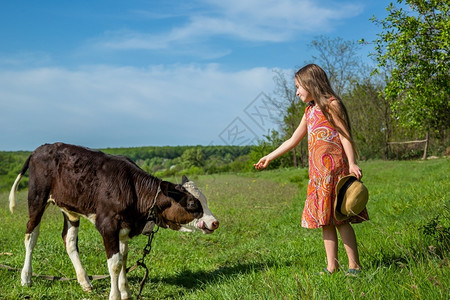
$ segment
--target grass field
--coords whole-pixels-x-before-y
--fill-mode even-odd
[[[192,178],[207,197],[212,211],[221,223],[217,232],[211,235],[181,233],[162,229],[156,234],[152,251],[145,259],[151,273],[143,292],[143,299],[450,299],[450,270],[449,266],[450,234],[450,159],[437,159],[425,161],[370,161],[361,163],[365,176],[363,180],[370,193],[368,208],[371,220],[354,226],[358,239],[361,260],[364,270],[358,277],[347,277],[342,271],[327,277],[316,274],[327,265],[321,231],[300,228],[300,220],[305,198],[308,175],[306,169],[293,169],[266,171],[255,173],[203,176]],[[109,292],[109,279],[93,281],[94,289],[93,293],[84,293],[76,281],[52,281],[33,276],[33,287],[21,287],[20,272],[0,268],[0,299],[107,299]],[[55,207],[51,206],[44,216],[39,239],[34,253],[33,267],[35,273],[71,278],[76,277],[61,238],[62,215]],[[24,257],[24,234],[27,218],[26,191],[20,191],[15,214],[9,213],[7,192],[0,194],[0,264],[21,269]],[[90,222],[82,219],[79,241],[81,259],[90,275],[107,274],[106,257],[99,234]],[[129,266],[141,257],[147,237],[141,236],[130,241]],[[143,276],[143,269],[137,269],[128,275],[134,295]],[[344,271],[347,264],[342,243],[339,253]]]

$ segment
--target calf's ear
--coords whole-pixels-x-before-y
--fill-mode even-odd
[[[161,192],[166,196],[171,198],[177,202],[180,201],[185,193],[184,187],[183,189],[181,185],[176,185],[170,182],[166,181],[162,181],[160,185],[161,189]]]
[[[161,191],[164,195],[168,196],[169,186],[169,182],[165,181],[161,181],[160,185]]]
[[[190,181],[184,174],[182,177],[182,183],[181,184],[183,185],[188,182]]]

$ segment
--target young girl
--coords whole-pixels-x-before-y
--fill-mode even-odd
[[[308,134],[309,164],[309,181],[307,191],[307,196],[302,217],[301,226],[307,228],[316,228],[321,227],[323,231],[323,237],[327,258],[327,266],[324,270],[328,273],[333,273],[339,269],[338,256],[338,243],[336,229],[338,230],[344,244],[348,259],[349,268],[348,273],[357,275],[361,268],[357,246],[355,233],[350,223],[357,223],[369,219],[366,208],[358,215],[339,222],[334,216],[333,206],[335,199],[335,188],[340,178],[352,173],[360,180],[363,173],[356,163],[354,143],[352,139],[350,123],[346,108],[341,100],[332,89],[326,74],[320,67],[314,64],[309,64],[300,69],[295,75],[295,82],[297,89],[296,95],[305,103],[309,104],[306,109],[299,126],[291,137],[271,153],[261,158],[255,165],[256,170],[266,168],[271,161],[289,151],[294,147]]]

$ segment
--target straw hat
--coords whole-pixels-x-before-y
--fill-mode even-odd
[[[334,204],[335,218],[339,221],[343,221],[351,216],[358,215],[365,208],[368,201],[368,191],[361,181],[357,180],[354,174],[350,174],[341,178],[338,183],[336,187],[336,198]]]

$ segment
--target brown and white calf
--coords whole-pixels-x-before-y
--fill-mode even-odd
[[[183,231],[201,230],[205,233],[212,233],[220,224],[208,208],[205,197],[192,182],[183,176],[183,184],[174,184],[149,175],[126,157],[109,155],[99,151],[95,151],[82,147],[60,143],[41,145],[30,155],[13,185],[10,195],[10,211],[14,211],[16,194],[19,182],[28,168],[29,176],[28,204],[29,216],[25,237],[26,256],[21,275],[21,285],[31,285],[32,267],[32,253],[37,241],[41,219],[45,210],[50,203],[56,204],[61,210],[64,217],[63,238],[67,252],[74,266],[78,281],[84,290],[91,291],[93,287],[81,263],[78,250],[78,231],[81,216],[93,222],[100,233],[104,244],[111,281],[110,299],[127,299],[131,297],[126,276],[126,263],[128,251],[128,239],[141,234],[147,222],[153,221],[160,227]],[[155,215],[155,220],[149,220],[149,215]],[[153,214],[148,213],[153,210]]]

